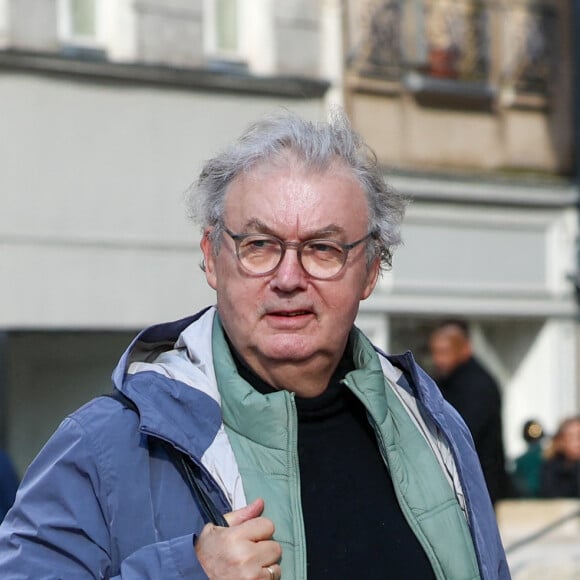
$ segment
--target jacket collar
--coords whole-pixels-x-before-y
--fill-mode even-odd
[[[402,370],[411,386],[413,395],[434,415],[441,419],[444,419],[443,407],[444,409],[444,399],[439,389],[433,380],[416,362],[410,350],[400,355],[387,355],[378,349],[380,356],[385,357],[394,366]]]

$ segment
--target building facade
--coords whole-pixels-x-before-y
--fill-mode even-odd
[[[22,471],[65,414],[94,395],[109,391],[108,376],[118,356],[135,332],[148,324],[183,317],[214,300],[199,268],[198,231],[186,220],[182,197],[204,162],[258,116],[283,106],[311,119],[323,119],[332,103],[344,104],[354,125],[375,149],[389,182],[412,199],[403,231],[405,242],[374,295],[363,303],[358,322],[382,347],[394,352],[411,348],[427,366],[426,337],[437,319],[456,315],[469,318],[478,352],[499,378],[504,390],[506,437],[510,454],[519,452],[521,423],[533,415],[552,429],[561,417],[577,411],[577,307],[572,279],[576,275],[577,197],[573,148],[571,7],[564,1],[373,0],[0,0],[0,200],[0,438]]]
[[[203,162],[236,137],[250,121],[283,107],[314,120],[325,118],[327,86],[324,70],[322,7],[308,2],[240,1],[0,0],[0,195],[2,207],[0,214],[0,403],[2,444],[11,452],[21,472],[65,415],[94,395],[110,391],[109,373],[133,335],[148,324],[182,318],[215,300],[200,269],[199,232],[185,217],[184,194],[199,172]]]
[[[345,3],[345,103],[353,123],[374,147],[391,183],[412,199],[404,229],[405,244],[396,257],[393,271],[364,306],[362,317],[391,351],[412,348],[427,365],[426,338],[437,319],[462,316],[470,321],[478,353],[503,384],[505,436],[511,456],[522,450],[521,429],[526,419],[536,417],[551,432],[562,418],[578,411],[578,345],[574,278],[577,271],[577,190],[573,177],[575,173],[574,152],[572,11],[569,2],[446,0],[355,0]]]

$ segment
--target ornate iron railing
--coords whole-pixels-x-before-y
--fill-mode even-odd
[[[348,66],[362,76],[389,79],[397,79],[410,69],[432,77],[454,79],[461,81],[490,81],[510,85],[521,91],[544,92],[554,72],[557,55],[557,12],[550,2],[536,0],[349,0],[357,3],[358,31],[350,47]]]
[[[502,53],[501,82],[511,86],[520,91],[533,92],[545,92],[557,69],[558,55],[558,26],[557,12],[553,6],[545,2],[524,2],[519,1],[502,4],[500,23],[503,49]]]

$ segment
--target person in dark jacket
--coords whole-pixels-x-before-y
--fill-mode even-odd
[[[534,418],[525,422],[522,433],[523,438],[527,446],[526,451],[515,459],[512,477],[518,493],[518,497],[525,498],[539,497],[540,489],[541,471],[544,458],[544,444],[545,435],[544,430],[540,423]]]
[[[562,422],[554,436],[550,447],[547,451],[548,457],[542,465],[541,473],[540,496],[547,498],[556,498],[560,497],[571,498],[580,498],[580,416],[566,419]]]
[[[437,382],[445,399],[458,411],[466,423],[472,435],[490,495],[493,502],[513,494],[509,478],[505,466],[505,455],[503,442],[500,392],[497,382],[474,356],[468,325],[464,320],[447,320],[438,325],[432,333],[429,344],[432,358],[437,374]]]
[[[9,455],[4,451],[0,449],[0,522],[1,522],[12,505],[13,505],[19,483],[19,479]]]

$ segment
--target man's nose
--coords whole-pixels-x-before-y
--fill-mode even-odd
[[[272,279],[271,288],[286,292],[290,292],[299,289],[304,289],[307,285],[307,274],[301,266],[296,248],[287,248],[284,256],[278,268],[275,272]]]

